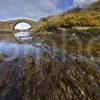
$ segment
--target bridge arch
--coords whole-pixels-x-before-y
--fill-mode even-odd
[[[29,30],[32,26],[28,23],[24,22],[20,22],[16,24],[15,24],[13,28],[15,30]]]
[[[32,27],[34,23],[33,21],[25,19],[20,20],[22,19],[13,21],[13,24],[11,26],[13,31],[18,29],[15,29],[16,26],[21,23],[25,23],[31,26],[30,27],[30,28],[24,30],[28,30],[32,29]]]

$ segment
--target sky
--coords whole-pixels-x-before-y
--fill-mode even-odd
[[[93,1],[97,1],[95,0],[0,0],[0,20],[7,20],[21,18],[26,18],[34,20],[38,20],[43,17],[46,16],[59,13],[73,7],[77,6],[81,6],[85,4],[87,4]]]
[[[27,23],[23,22],[19,23],[14,27],[14,29],[21,30],[25,30],[31,28],[31,25]]]

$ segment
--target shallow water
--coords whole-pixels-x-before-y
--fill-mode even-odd
[[[26,32],[22,31],[24,32],[12,33],[4,33],[0,34],[0,86],[0,100],[25,100],[39,100],[37,99],[44,100],[44,97],[45,98],[53,100],[60,97],[62,100],[66,100],[66,98],[73,99],[77,98],[80,99],[85,98],[83,99],[88,99],[95,100],[98,93],[99,92],[95,91],[99,89],[99,79],[98,74],[99,64],[94,61],[92,58],[92,60],[88,57],[84,55],[81,55],[81,53],[75,53],[67,51],[65,48],[62,48],[58,45],[60,45],[62,41],[58,41],[61,39],[55,39],[52,37],[33,37],[32,38],[31,33]],[[92,93],[96,93],[95,95]],[[59,100],[61,99],[56,99]]]
[[[3,43],[1,40],[0,45],[0,54],[5,54],[8,58],[9,56],[8,60],[9,59],[11,58],[9,57],[13,58],[13,59],[27,56],[35,56],[36,52],[38,52],[39,48],[37,48],[34,46],[30,44],[20,44],[16,43],[6,42],[3,41]]]
[[[29,32],[21,31],[22,32],[14,33],[15,38],[19,40],[20,41],[28,40],[32,40],[32,35],[31,37]]]
[[[6,34],[2,36],[2,40],[0,40],[0,54],[2,55],[6,55],[6,58],[3,60],[12,60],[18,58],[24,58],[26,56],[30,56],[34,57],[37,51],[38,52],[39,52],[39,48],[38,48],[35,46],[31,44],[25,43],[23,42],[26,40],[30,40],[33,38],[29,39],[30,35],[28,32],[17,32],[19,33],[14,33],[14,35],[12,34],[13,35],[10,34],[10,36],[14,37],[13,38],[7,37],[9,34],[7,34],[3,33]],[[1,33],[0,37],[2,35]]]

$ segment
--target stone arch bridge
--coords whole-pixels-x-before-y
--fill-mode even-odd
[[[27,23],[32,26],[31,27],[31,28],[27,30],[32,31],[33,27],[35,23],[34,21],[26,19],[18,19],[18,20],[4,21],[0,22],[0,31],[14,31],[14,28],[18,23],[23,22]]]

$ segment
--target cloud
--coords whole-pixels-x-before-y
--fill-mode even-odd
[[[62,11],[67,10],[68,8],[83,4],[84,3],[90,1],[95,1],[93,0],[0,0],[0,20],[14,19],[17,18],[30,18],[34,20],[36,20],[44,16],[45,16],[61,12]]]
[[[90,4],[92,2],[97,1],[99,0],[74,0],[74,1],[73,5],[76,6],[80,6],[80,7],[86,4]]]
[[[0,19],[6,19],[17,18],[21,18],[25,17],[26,18],[30,18],[35,19],[35,18],[39,19],[39,18],[49,14],[51,14],[59,12],[59,6],[58,9],[56,3],[52,2],[53,0],[16,0],[18,1],[14,0],[0,0]],[[60,0],[54,0],[58,3],[58,5]],[[65,0],[62,0],[63,1]]]

